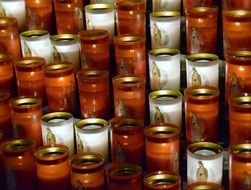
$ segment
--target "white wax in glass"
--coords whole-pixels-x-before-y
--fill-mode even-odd
[[[51,62],[51,46],[49,38],[49,33],[48,35],[40,36],[25,37],[21,35],[20,36],[21,48],[22,52],[22,56],[25,57],[27,51],[29,51],[31,52],[31,56],[37,56],[42,57],[46,60],[46,64],[47,63]]]
[[[168,55],[155,57],[149,54],[148,53],[149,66],[149,70],[150,82],[151,90],[161,90],[165,89],[176,90],[180,90],[180,54],[175,55],[171,56]]]
[[[196,85],[205,85],[212,86],[218,88],[219,74],[219,60],[215,60],[211,61],[204,60],[193,62],[186,59],[186,71],[187,83],[187,87],[188,87]]]
[[[70,155],[74,155],[75,151],[74,150],[74,135],[73,118],[65,119],[62,118],[62,119],[55,118],[54,120],[53,118],[48,121],[42,121],[42,135],[43,143],[44,145],[51,144],[62,144],[66,145],[69,149],[70,153]]]
[[[188,185],[195,182],[204,181],[220,184],[222,183],[223,162],[223,153],[217,153],[217,154],[213,151],[205,149],[200,150],[193,153],[188,150],[187,153],[187,183]]]
[[[152,49],[163,47],[180,49],[180,16],[170,17],[164,16],[166,17],[155,17],[150,15],[150,31],[151,39]],[[157,40],[155,39],[158,38]]]
[[[17,19],[18,23],[19,32],[20,31],[24,31],[25,29],[25,22],[26,18],[25,7],[25,1],[23,0],[0,0],[0,4],[3,8],[5,11],[6,16],[11,17],[15,17]]]
[[[113,38],[115,34],[115,15],[114,8],[110,8],[105,10],[100,9],[100,12],[98,8],[94,11],[85,8],[85,14],[86,26],[87,30],[92,29],[103,29],[108,31],[109,35],[109,40],[111,44]]]
[[[181,0],[152,0],[152,7],[153,11],[180,11],[181,5]]]
[[[75,127],[76,133],[77,145],[77,149],[79,145],[80,146],[83,146],[83,152],[95,152],[99,153],[103,155],[106,161],[108,160],[108,127],[104,126],[100,127],[99,125],[91,124],[86,127],[82,128]],[[80,138],[80,140],[78,139],[77,138]],[[81,143],[81,145],[78,144]],[[80,152],[79,149],[78,152]]]
[[[178,99],[169,98],[168,96],[166,97],[159,98],[154,100],[149,97],[149,101],[150,119],[150,124],[154,123],[156,119],[154,118],[159,117],[163,114],[164,118],[164,122],[171,123],[175,125],[181,129],[182,125],[182,94],[181,97],[177,98]],[[156,115],[158,114],[159,116]]]

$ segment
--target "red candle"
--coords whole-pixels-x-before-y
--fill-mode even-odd
[[[56,190],[54,189],[63,190],[69,190],[70,188],[70,174],[69,155],[69,151],[67,147],[63,145],[51,145],[46,146],[42,146],[35,150],[36,165],[36,169],[38,181],[38,189],[41,190]]]
[[[109,75],[107,71],[99,70],[91,70],[87,71],[81,70],[77,73],[78,84],[79,94],[80,103],[81,117],[84,118],[95,117],[108,119],[110,111],[110,104]]]
[[[187,10],[190,8],[194,7],[209,6],[213,4],[213,0],[183,0],[183,12],[186,17]]]
[[[146,161],[147,171],[150,172],[163,170],[172,172],[177,173],[179,172],[179,143],[180,145],[179,137],[180,131],[177,126],[167,123],[155,123],[157,124],[152,124],[146,127],[144,131],[145,137],[145,143]]]

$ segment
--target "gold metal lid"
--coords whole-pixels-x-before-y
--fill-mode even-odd
[[[224,190],[224,188],[220,185],[215,183],[207,182],[196,182],[194,183],[193,183],[187,186],[187,190]]]
[[[242,9],[244,10],[227,10],[223,11],[223,15],[227,16],[227,17],[242,18],[250,17],[251,16],[251,12],[250,10],[246,10]]]
[[[231,97],[231,99],[230,103],[232,103],[239,106],[250,107],[251,105],[251,94],[249,94],[243,93],[245,94],[240,94],[236,96]]]
[[[86,70],[88,71],[83,70],[79,70],[77,73],[77,77],[82,77],[93,78],[97,78],[103,76],[108,75],[108,72],[104,70]]]
[[[119,75],[114,77],[113,76],[112,82],[113,80],[113,84],[122,85],[128,86],[132,86],[141,84],[145,84],[145,78],[140,76],[132,75]]]
[[[219,60],[219,58],[216,54],[204,53],[195,53],[197,54],[193,54],[188,56],[187,57],[186,59],[192,62],[207,62]]]
[[[204,87],[200,86],[202,87],[190,87],[186,88],[184,93],[190,96],[195,97],[199,99],[199,98],[208,97],[214,97],[219,95],[219,90],[217,88],[211,87]]]
[[[19,97],[18,97],[11,99],[10,103],[12,106],[27,107],[28,107],[39,104],[40,102],[41,104],[41,100],[37,98],[21,96]]]
[[[82,130],[86,133],[92,133],[102,131],[108,129],[108,122],[106,120],[99,118],[86,118],[88,119],[83,119],[76,122],[75,124],[76,128]]]
[[[25,152],[33,150],[35,146],[35,144],[32,140],[28,139],[10,139],[5,141],[4,140],[2,147],[3,145],[3,152],[11,154],[15,154],[19,153],[21,154]]]
[[[36,57],[32,56],[34,57],[25,57],[15,62],[15,66],[19,68],[29,68],[42,67],[45,63],[46,62],[44,58],[40,57]]]
[[[212,153],[213,154],[207,155],[208,157],[212,155],[215,156],[213,155],[219,154],[223,152],[223,149],[221,145],[215,143],[203,141],[204,142],[195,142],[189,145],[188,144],[187,150],[195,155],[199,156],[203,156],[203,154],[200,154],[200,152],[205,150]]]
[[[114,11],[114,6],[111,4],[98,3],[96,4],[90,4],[85,6],[85,11],[89,13],[95,13],[93,14],[97,13],[95,14],[105,13],[109,12]]]
[[[180,17],[180,12],[176,11],[156,11],[158,12],[154,12],[150,13],[150,17],[161,18],[177,17]]]
[[[132,45],[137,44],[143,42],[145,42],[145,37],[136,35],[119,35],[117,36],[116,36],[113,38],[115,46],[116,45]]]
[[[136,176],[141,175],[142,171],[141,168],[135,165],[129,164],[112,164],[108,169],[107,171],[109,176],[116,179],[121,179],[121,180],[129,178],[133,176]]]
[[[53,112],[46,114],[42,116],[42,124],[45,125],[52,127],[55,126],[55,127],[65,125],[67,123],[73,122],[73,117],[71,113],[65,112]]]
[[[182,97],[182,93],[180,91],[174,90],[158,90],[156,91],[152,91],[149,95],[149,99],[152,100],[159,102],[167,101],[171,101],[181,99]]]
[[[50,40],[52,44],[63,45],[68,45],[76,43],[78,44],[79,42],[78,36],[74,34],[59,34],[55,35],[52,35],[50,38]]]
[[[155,48],[157,49],[153,49],[148,52],[148,54],[154,57],[162,58],[163,57],[168,57],[176,55],[179,55],[180,53],[181,52],[177,49],[173,48]]]
[[[54,144],[56,145],[47,145],[39,148],[35,150],[35,156],[38,160],[45,161],[53,161],[62,159],[66,157],[68,157],[69,153],[69,149],[64,145],[59,144],[61,145]]]
[[[3,17],[1,18],[0,19],[0,27],[5,27],[9,25],[16,24],[17,26],[17,19],[13,17]]]
[[[49,36],[49,32],[46,30],[27,30],[29,31],[25,31],[20,34],[21,37],[30,38],[35,38],[33,39],[38,38],[44,36]]]

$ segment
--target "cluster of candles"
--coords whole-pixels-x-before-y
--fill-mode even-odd
[[[229,131],[229,189],[251,189],[251,157],[250,112],[251,108],[250,81],[251,36],[249,32],[251,25],[251,4],[246,0],[225,0],[217,5],[211,0],[151,0],[152,10],[148,16],[147,0],[94,0],[87,3],[82,0],[0,0],[0,140],[1,144],[0,165],[0,190],[5,186],[7,190],[21,189],[33,190],[68,189],[143,189],[181,189],[181,185],[187,189],[222,189],[223,163],[223,147],[217,144],[220,107],[220,88],[225,94],[224,108],[228,111]],[[219,30],[222,23],[223,33],[223,62],[218,58]],[[182,127],[185,131],[185,150],[186,163],[180,163]],[[220,65],[224,67],[225,89],[219,85]],[[181,36],[184,31],[186,37],[185,50],[181,48]],[[187,172],[185,177],[178,174],[187,165]],[[183,65],[181,61],[181,52],[187,54]],[[186,87],[182,90],[181,78],[185,78]],[[181,76],[182,66],[185,67],[185,77]],[[220,12],[223,20],[217,19]],[[146,22],[149,17],[149,26]]]

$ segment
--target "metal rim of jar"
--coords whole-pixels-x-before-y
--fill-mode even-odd
[[[0,27],[5,27],[13,24],[17,24],[17,19],[13,17],[4,17],[0,18]]]
[[[250,159],[251,155],[251,143],[244,143],[240,144],[234,145],[230,148],[231,154],[232,154],[239,157],[244,157],[244,158],[246,157]]]
[[[147,175],[143,178],[143,182],[145,187],[151,187],[149,188],[159,187],[161,185],[165,186],[165,188],[169,188],[174,187],[180,184],[181,183],[181,179],[180,175],[172,173],[171,173],[164,171],[156,171],[158,172],[153,172]]]
[[[96,3],[94,4],[90,4],[85,6],[85,9],[86,13],[100,14],[112,12],[114,11],[114,6],[112,4],[100,3]]]
[[[209,182],[196,182],[194,183],[193,183],[187,186],[187,190],[224,190],[224,188],[220,185],[215,183]]]
[[[182,101],[182,93],[180,91],[176,90],[155,90],[157,91],[152,91],[149,95],[149,100],[155,103],[159,104],[164,103],[164,104],[169,103],[176,103]],[[164,98],[166,99],[161,99]]]
[[[9,102],[10,97],[11,97],[9,92],[6,92],[0,91],[0,102],[2,102],[6,100],[8,100]]]
[[[67,45],[78,44],[79,42],[78,36],[74,34],[59,34],[55,35],[52,35],[50,38],[51,43],[55,45],[61,45],[65,46]]]
[[[145,38],[143,36],[135,35],[131,35],[127,34],[129,35],[119,35],[114,37],[113,40],[115,45],[119,45],[124,46],[126,45],[130,46],[132,45],[136,45],[140,43],[145,43]]]
[[[249,17],[251,16],[251,12],[250,10],[238,9],[240,10],[236,9],[238,10],[227,10],[223,11],[223,15],[228,16],[226,17],[240,18],[244,18]]]
[[[141,129],[142,128],[144,124],[143,121],[131,118],[121,118],[112,125],[112,129],[115,130],[129,131]]]
[[[2,145],[3,148],[2,149],[4,153],[11,154],[17,154],[17,153],[21,154],[25,152],[33,150],[35,147],[35,142],[29,139],[22,139],[12,138],[14,139],[9,139],[3,142]]]
[[[226,53],[227,60],[228,59],[235,59],[243,61],[247,61],[250,62],[251,58],[251,51],[249,50],[238,50],[234,51],[231,51]],[[235,63],[235,64],[239,64],[237,63],[239,62]],[[240,64],[242,64],[241,62]]]
[[[217,13],[218,9],[218,7],[216,6],[202,6],[198,7],[192,7],[187,9],[187,15],[189,16],[191,14],[204,14],[213,13]]]
[[[16,97],[10,100],[10,105],[15,108],[23,109],[28,108],[35,107],[42,104],[41,99],[33,97],[23,96],[18,96],[20,97]]]
[[[180,18],[180,12],[176,11],[158,11],[150,13],[150,18],[156,20],[164,20],[172,18]]]
[[[195,142],[188,145],[187,150],[188,154],[191,154],[189,155],[197,158],[197,159],[210,160],[216,158],[220,155],[223,154],[223,147],[221,145],[211,142],[204,141],[202,142]],[[216,154],[205,155],[199,154],[195,152],[199,151],[200,150],[206,150],[214,152]]]
[[[101,154],[97,153],[90,152],[86,152],[84,153],[78,154],[73,157],[70,162],[71,167],[78,170],[78,169],[82,170],[81,169],[85,170],[86,169],[94,169],[99,168],[99,167],[104,165],[105,160],[103,156]]]
[[[45,59],[41,57],[37,57],[33,56],[34,57],[25,57],[21,59],[20,59],[17,61],[15,63],[16,68],[30,69],[42,67],[46,63]]]
[[[151,57],[153,59],[162,60],[171,59],[175,56],[180,55],[180,51],[178,49],[172,48],[155,48],[157,49],[153,49],[148,52],[149,57]]]
[[[21,38],[25,39],[27,41],[35,41],[43,39],[48,37],[49,39],[49,32],[46,30],[27,30],[29,31],[25,31],[20,34]]]
[[[184,90],[184,94],[185,98],[186,96],[190,98],[198,100],[211,99],[215,98],[219,96],[219,91],[216,87],[208,86],[191,86],[193,87],[189,87]]]
[[[143,11],[145,8],[145,3],[141,0],[128,0],[124,1],[120,1],[117,3],[116,4],[116,8],[118,11],[121,10],[141,10]],[[143,7],[144,9],[142,9]]]
[[[193,54],[186,57],[187,60],[191,62],[200,63],[198,64],[204,63],[202,64],[214,61],[218,61],[219,59],[219,58],[216,54],[204,53],[195,53],[197,54]]]
[[[77,78],[82,78],[95,79],[104,77],[108,77],[108,71],[104,70],[79,70],[77,73]]]
[[[232,105],[245,108],[251,108],[251,94],[246,93],[242,93],[235,96],[232,96],[230,99],[230,105]]]
[[[140,76],[132,75],[120,75],[113,77],[112,81],[113,83],[113,84],[125,86],[133,86],[137,85],[135,86],[145,85],[145,78]]]
[[[135,178],[140,176],[142,174],[142,170],[139,166],[131,164],[120,164],[114,163],[116,164],[112,164],[108,167],[107,172],[108,177],[114,180],[122,181],[131,179],[135,179]]]
[[[42,125],[44,125],[48,127],[61,127],[61,126],[72,122],[73,124],[73,117],[71,113],[65,112],[50,112],[52,113],[48,113],[42,116]],[[52,121],[56,119],[60,119],[60,121]]]
[[[179,128],[175,125],[170,123],[156,123],[148,126],[144,129],[144,133],[146,137],[147,138],[151,138],[166,139],[170,139],[176,136],[179,136],[180,132]]]
[[[74,66],[71,62],[67,61],[56,61],[48,64],[46,64],[43,66],[44,74],[46,75],[50,75],[50,73],[53,77],[54,76],[58,74],[58,75],[63,76],[69,73],[70,74],[74,72]]]
[[[0,62],[1,65],[7,64],[11,64],[11,59],[9,55],[8,54],[0,53],[0,60],[1,64]],[[7,62],[8,61],[10,62]]]
[[[106,120],[99,118],[86,118],[88,119],[83,119],[76,122],[75,125],[77,129],[84,131],[84,133],[86,133],[90,134],[104,131],[108,129],[108,122]],[[90,129],[86,128],[89,126],[93,126],[93,125],[97,126],[97,127]]]
[[[80,40],[80,44],[82,40],[83,41],[87,41],[91,40],[92,41],[96,41],[104,39],[107,39],[108,40],[109,37],[109,34],[107,30],[99,29],[93,29],[89,30],[83,30],[78,33]],[[109,42],[107,40],[107,43]]]
[[[59,160],[66,158],[69,154],[69,150],[67,146],[60,144],[56,144],[52,145],[48,145],[40,147],[41,148],[36,149],[34,154],[36,159],[42,161],[49,161],[47,162]]]

